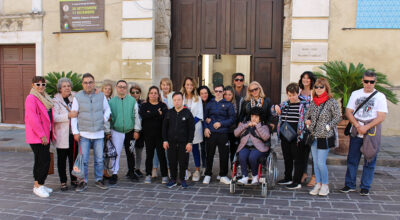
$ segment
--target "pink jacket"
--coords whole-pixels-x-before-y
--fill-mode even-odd
[[[256,126],[256,133],[264,142],[257,138],[253,136],[250,132],[245,136],[240,138],[240,143],[238,147],[237,152],[241,150],[245,147],[247,143],[249,138],[251,138],[251,140],[254,146],[258,151],[262,152],[266,152],[269,150],[269,146],[267,146],[265,142],[270,138],[270,133],[267,125],[262,126],[259,122]],[[246,123],[240,123],[238,127],[234,130],[234,134],[237,138],[241,136],[243,132],[245,132],[248,127],[248,122]]]
[[[41,137],[46,136],[49,141],[50,136],[51,122],[47,110],[41,101],[33,95],[29,94],[26,99],[25,104],[25,124],[26,142],[29,144],[38,144],[42,143]]]

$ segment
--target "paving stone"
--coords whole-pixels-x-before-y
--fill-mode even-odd
[[[354,215],[358,218],[356,219],[369,220],[394,220],[399,219],[394,216],[390,215],[385,215],[363,214],[356,214]]]

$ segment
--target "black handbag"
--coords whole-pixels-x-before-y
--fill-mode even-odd
[[[313,129],[309,129],[306,127],[304,128],[303,133],[303,137],[301,141],[303,145],[307,146],[311,146],[315,139],[315,137],[313,136],[311,131],[315,128],[317,122],[322,111],[324,109],[325,103],[323,103],[323,105],[318,114],[315,125],[314,125]]]
[[[290,142],[295,138],[297,137],[297,133],[287,121],[288,111],[286,111],[286,117],[284,122],[282,124],[281,122],[280,130],[280,134],[289,142]],[[286,105],[285,110],[287,107]]]
[[[373,92],[368,98],[367,96],[367,99],[362,102],[353,113],[353,117],[356,114],[359,109],[361,109],[361,107],[365,105],[375,94],[377,94],[378,91]],[[347,136],[349,136],[351,132],[351,128],[352,126],[351,122],[349,122],[346,127],[344,131],[344,135]]]

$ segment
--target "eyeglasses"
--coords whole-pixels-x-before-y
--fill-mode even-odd
[[[140,94],[140,92],[138,91],[135,91],[131,92],[131,94]]]
[[[83,84],[88,85],[95,83],[93,82],[95,81],[90,81],[88,82],[83,82]]]
[[[42,86],[45,87],[46,85],[46,83],[33,83],[38,87]]]
[[[375,80],[364,80],[362,81],[366,84],[370,83],[371,84],[375,84]]]
[[[315,89],[324,89],[324,85],[320,85],[322,86],[314,86]]]
[[[214,90],[215,93],[223,93],[223,90]]]
[[[258,86],[257,88],[251,89],[249,89],[250,94],[251,93],[259,90]]]
[[[122,89],[127,89],[127,87],[125,86],[117,86],[117,88]]]
[[[237,81],[243,82],[245,80],[241,78],[237,78],[233,80],[236,82],[239,82]]]

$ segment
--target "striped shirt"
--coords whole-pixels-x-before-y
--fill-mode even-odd
[[[288,103],[288,106],[282,109],[282,122],[287,121],[293,128],[293,129],[297,130],[298,123],[300,115],[299,116],[300,106],[300,102],[296,103]]]

